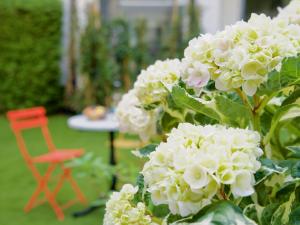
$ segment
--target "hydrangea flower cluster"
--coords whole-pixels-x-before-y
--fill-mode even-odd
[[[118,105],[116,112],[117,117],[120,123],[120,131],[125,132],[136,134],[138,134],[143,141],[147,141],[148,139],[156,134],[156,124],[157,110],[148,111],[142,108],[140,102],[136,96],[136,91],[133,89],[123,96],[122,99]]]
[[[164,61],[157,61],[146,69],[142,71],[134,85],[133,89],[124,95],[117,108],[116,113],[118,119],[120,123],[120,129],[122,132],[126,132],[134,134],[138,134],[143,141],[147,141],[157,133],[156,122],[158,117],[160,105],[164,105],[165,100],[169,90],[171,90],[173,85],[179,82],[181,71],[181,62],[177,59],[168,59]],[[144,109],[151,104],[155,104],[155,107]]]
[[[171,90],[174,84],[178,83],[179,79],[181,75],[181,65],[180,60],[176,59],[168,59],[164,61],[157,60],[153,65],[149,66],[146,70],[142,70],[135,83],[134,86],[138,98],[143,105],[149,105],[155,103],[155,104],[163,102],[169,90]]]
[[[114,192],[111,196],[109,200],[106,204],[106,212],[104,218],[103,225],[121,225],[128,224],[151,225],[158,225],[157,223],[153,222],[150,216],[146,214],[146,207],[144,203],[140,202],[135,205],[132,202],[135,194],[138,190],[138,188],[133,186],[129,184],[125,184],[122,188],[120,192]]]
[[[169,135],[166,142],[162,142],[149,156],[150,160],[145,165],[142,172],[154,205],[167,204],[172,214],[178,214],[185,216],[196,213],[205,206],[211,203],[213,198],[224,193],[222,193],[224,185],[228,185],[234,197],[239,197],[248,196],[254,193],[254,174],[260,167],[260,162],[256,159],[262,155],[262,150],[259,148],[260,136],[257,132],[243,129],[227,128],[220,125],[216,125],[198,126],[186,123],[181,123],[178,127],[173,129]]]
[[[248,22],[240,21],[231,26],[227,26],[224,31],[216,33],[215,35],[207,34],[194,39],[189,42],[189,46],[185,49],[183,61],[184,67],[183,80],[191,87],[198,89],[206,85],[210,79],[214,80],[216,88],[223,91],[231,90],[242,87],[243,91],[250,96],[254,95],[260,85],[267,80],[268,73],[274,69],[279,70],[281,65],[281,61],[286,57],[296,56],[300,51],[300,26],[289,24],[287,19],[272,19],[264,15],[253,14]]]
[[[300,0],[292,0],[289,5],[282,9],[283,8],[279,8],[279,13],[277,17],[277,18],[284,19],[288,19],[289,23],[293,24],[297,24],[300,25]]]

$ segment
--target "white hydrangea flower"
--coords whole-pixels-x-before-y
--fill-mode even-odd
[[[246,94],[250,96],[254,95],[261,84],[267,80],[268,73],[274,69],[279,70],[284,57],[296,56],[300,51],[300,26],[289,23],[287,19],[281,18],[272,19],[264,15],[252,14],[248,22],[240,21],[231,26],[227,26],[224,31],[216,33],[215,35],[207,34],[194,39],[189,42],[189,46],[185,49],[183,61],[183,71],[182,78],[188,85],[196,90],[206,85],[210,79],[214,80],[217,89],[224,91],[235,89],[241,87]]]
[[[183,65],[184,71],[182,75],[182,79],[191,87],[196,88],[194,89],[200,88],[206,85],[210,79],[212,73],[218,68],[213,62],[212,52],[214,48],[214,44],[215,36],[210,34],[206,34],[196,38],[192,39],[189,43],[189,47],[186,48],[184,52],[184,57],[182,61]]]
[[[146,142],[150,138],[156,134],[156,124],[157,110],[153,110],[149,111],[141,108],[141,104],[136,96],[135,90],[133,89],[123,96],[122,99],[118,105],[116,111],[116,115],[120,125],[121,132],[126,132],[139,135],[142,140]]]
[[[222,185],[229,185],[232,193],[234,197],[239,197],[248,196],[254,193],[254,174],[260,167],[260,162],[256,159],[262,155],[262,151],[259,147],[260,140],[260,136],[257,132],[243,129],[232,128],[228,128],[218,125],[198,126],[186,123],[180,123],[178,128],[174,128],[168,136],[167,141],[160,144],[149,156],[150,160],[145,165],[142,172],[153,202],[155,205],[164,204],[168,204],[170,211],[174,214],[179,214],[185,216],[196,213],[205,206],[211,203],[212,199],[219,193]]]
[[[138,190],[138,188],[133,186],[129,184],[125,184],[122,188],[120,192],[114,192],[111,196],[109,200],[106,204],[105,213],[103,223],[105,225],[121,225],[125,224],[132,225],[140,224],[141,225],[158,225],[157,223],[153,222],[150,216],[146,214],[146,207],[144,203],[140,202],[135,205],[132,202],[135,194]]]
[[[136,94],[138,98],[142,104],[147,105],[154,103],[161,103],[165,98],[167,94],[167,90],[171,90],[174,84],[178,82],[181,75],[181,64],[180,60],[176,59],[168,59],[164,61],[157,60],[153,65],[149,66],[146,70],[142,70],[140,74],[137,78],[137,80],[134,85],[134,89],[136,90]]]
[[[279,8],[279,13],[277,17],[277,18],[281,18],[288,19],[289,23],[297,24],[300,25],[300,0],[292,0],[289,4],[289,5],[282,9],[283,8]]]

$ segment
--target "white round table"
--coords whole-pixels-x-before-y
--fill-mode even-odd
[[[103,119],[95,120],[90,120],[85,116],[83,115],[79,115],[73,116],[68,119],[68,125],[69,127],[77,130],[86,131],[90,131],[107,132],[109,133],[110,149],[110,163],[112,166],[116,165],[115,153],[114,140],[115,132],[119,130],[119,124],[114,114],[112,113],[108,113]],[[115,190],[116,188],[116,184],[117,180],[115,175],[114,177],[113,175],[112,182],[110,190]]]
[[[118,131],[119,129],[119,125],[117,120],[114,114],[112,113],[108,113],[103,119],[95,120],[89,120],[86,116],[82,115],[78,115],[70,117],[68,120],[68,126],[71,128],[79,130],[88,131],[104,131],[111,132]]]

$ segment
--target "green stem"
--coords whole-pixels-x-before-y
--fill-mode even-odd
[[[259,132],[261,131],[260,126],[260,114],[256,112],[256,109],[260,103],[259,101],[259,97],[257,96],[255,96],[253,97],[254,101],[254,108],[249,101],[247,96],[246,95],[242,90],[238,88],[239,89],[235,89],[238,95],[239,95],[243,102],[246,107],[248,108],[252,115],[252,126],[253,130],[255,130]]]
[[[222,199],[227,200],[228,200],[228,198],[226,194],[224,189],[224,185],[222,185],[220,190],[220,194],[222,198]]]
[[[234,202],[235,206],[236,204],[238,207],[241,202],[243,198],[241,197],[240,197],[236,199],[235,198]]]
[[[245,105],[252,111],[253,108],[251,104],[248,99],[248,98],[245,94],[241,89],[238,88],[236,89],[235,90],[242,100]]]
[[[264,96],[264,98],[263,98],[255,109],[255,112],[258,112],[256,113],[261,114],[263,110],[268,103],[272,98],[278,94],[278,92],[273,93],[272,95],[268,96]]]
[[[253,129],[259,132],[260,133],[261,133],[260,118],[260,114],[257,110],[260,106],[262,102],[261,100],[260,102],[259,96],[255,95],[253,97],[254,102],[254,106],[252,110],[253,122]]]
[[[258,113],[254,112],[253,113],[253,128],[254,130],[259,132],[259,133],[261,132],[260,119],[260,115]]]
[[[270,141],[272,136],[271,133],[272,135],[275,129],[275,126],[273,129],[271,126],[271,128],[263,141],[264,146],[268,146],[267,145]]]

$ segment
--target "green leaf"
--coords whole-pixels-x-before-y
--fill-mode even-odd
[[[286,169],[276,164],[275,162],[270,159],[266,158],[262,158],[258,160],[261,162],[261,166],[259,170],[255,173],[255,177],[256,183],[257,184],[264,180],[269,176],[274,173],[282,173],[286,171]]]
[[[288,146],[287,148],[290,152],[288,155],[289,157],[294,158],[300,158],[300,146]]]
[[[282,106],[294,103],[299,97],[300,99],[300,88],[297,89],[291,94],[282,102]]]
[[[223,95],[219,95],[215,97],[215,99],[216,107],[219,112],[224,115],[226,123],[232,125],[232,126],[236,126],[244,128],[248,126],[251,118],[251,115],[249,109],[242,104],[237,102],[233,101],[225,96]]]
[[[144,193],[144,202],[146,206],[149,206],[151,203],[151,193],[147,191]]]
[[[287,223],[283,223],[282,219],[285,211],[285,206],[284,204],[280,206],[274,211],[274,212],[270,222],[269,224],[272,225],[283,225]]]
[[[144,178],[143,174],[140,173],[137,178],[136,184],[138,187],[138,188],[142,190],[143,188],[144,190]]]
[[[217,124],[218,122],[218,121],[202,114],[198,113],[197,112],[194,116],[194,122],[197,124],[204,125],[213,124]]]
[[[147,105],[143,105],[140,107],[147,111],[150,111],[156,108],[160,105],[160,102],[154,102],[152,103]]]
[[[296,178],[300,178],[300,161],[299,161],[295,163],[291,170],[291,173],[292,177]]]
[[[159,205],[157,206],[153,205],[152,210],[151,210],[154,216],[156,217],[163,218],[167,216],[170,212],[168,206],[169,205]]]
[[[290,225],[300,225],[300,206],[297,207],[291,211],[290,218],[290,222],[289,220]]]
[[[261,165],[261,166],[266,168],[271,171],[278,172],[276,173],[281,173],[285,171],[285,169],[276,164],[273,160],[266,158],[262,158],[260,159]]]
[[[220,201],[206,207],[194,216],[192,220],[189,222],[197,222],[197,225],[204,225],[208,224],[217,225],[236,225],[240,224],[247,225],[252,225],[257,224],[245,216],[243,214],[242,210],[231,202],[229,201]]]
[[[195,90],[192,88],[187,87],[187,85],[181,78],[178,83],[178,86],[186,90],[188,94],[193,95],[195,94]]]
[[[155,151],[155,150],[158,145],[159,144],[150,144],[146,146],[145,146],[142,148],[138,150],[133,152],[136,155],[140,157],[147,157],[151,152]]]
[[[288,224],[291,210],[296,197],[295,194],[295,192],[292,192],[290,196],[288,201],[280,205],[276,211],[274,213],[270,222],[270,225],[283,225]]]
[[[177,106],[184,108],[190,109],[198,113],[204,114],[205,115],[211,118],[215,119],[219,121],[221,120],[220,116],[212,107],[207,105],[207,104],[202,103],[192,96],[185,91],[186,90],[178,86],[174,86],[172,90],[172,97]]]
[[[183,218],[179,215],[177,215],[169,214],[166,220],[167,224],[174,225],[185,225],[187,224],[183,222],[187,221],[193,217],[190,217],[192,216]]]
[[[136,185],[138,186],[138,190],[134,197],[133,202],[135,203],[142,202],[144,197],[144,178],[143,174],[140,173],[137,178]]]
[[[287,182],[289,183],[284,183],[276,193],[276,201],[278,202],[282,202],[280,203],[286,202],[288,201],[291,194],[291,193],[295,191],[296,187],[296,183],[292,182]]]
[[[292,104],[295,106],[293,106],[281,117],[279,121],[281,122],[287,120],[295,118],[300,117],[300,104]]]
[[[260,95],[266,95],[264,94],[270,95],[275,92],[277,92],[282,89],[286,87],[300,83],[300,57],[298,56],[296,57],[292,57],[284,59],[282,63],[281,69],[279,72],[274,70],[269,74],[268,79],[266,83],[262,84],[258,91],[259,96]]]
[[[168,108],[175,110],[182,111],[182,108],[178,107],[174,101],[172,97],[171,93],[167,96],[166,100],[168,105]]]
[[[186,114],[186,115],[184,120],[189,123],[194,124],[195,123],[194,118],[194,114],[189,112]]]
[[[295,165],[296,165],[299,160],[298,159],[290,158],[291,159],[282,160],[278,161],[278,164],[282,167],[284,167],[290,171],[287,172],[292,173],[292,170]]]
[[[269,132],[271,126],[272,116],[273,118],[273,113],[270,111],[269,111],[268,107],[265,107],[263,111],[263,113],[260,117],[261,125],[262,134],[264,135]]]
[[[255,173],[255,177],[256,183],[257,184],[261,182],[267,178],[269,176],[275,173],[282,173],[286,171],[286,169],[278,165],[273,161],[270,159],[266,158],[263,158],[259,159],[261,163],[261,166],[259,170]]]
[[[283,121],[284,120],[289,119],[300,116],[300,114],[295,114],[292,116],[282,117],[284,116],[288,113],[291,112],[292,109],[297,109],[297,112],[300,112],[298,111],[300,108],[300,104],[288,104],[290,105],[286,105],[279,108],[274,115],[272,121],[272,126],[276,126],[279,121]]]
[[[256,222],[258,221],[259,212],[258,211],[258,207],[261,207],[257,205],[249,202],[247,200],[242,199],[240,203],[239,202],[239,206],[243,207],[241,205],[245,204],[246,205],[243,209],[243,214],[248,218]],[[262,208],[261,211],[263,210],[263,207],[260,208]],[[242,201],[244,200],[244,202]]]
[[[277,209],[279,207],[279,203],[273,203],[268,205],[263,209],[261,219],[261,224],[264,225],[270,225],[270,222],[272,217],[274,213]]]
[[[292,118],[300,116],[300,104],[290,104],[281,107],[277,110],[272,119],[270,130],[266,136],[264,141],[265,145],[269,142],[273,135],[278,123],[288,119],[292,119]],[[296,110],[296,112],[293,111]]]
[[[162,116],[161,117],[160,122],[161,128],[163,132],[168,133],[173,129],[171,128],[177,127],[177,126],[179,122],[180,121],[176,118],[172,116],[168,113],[167,112],[163,112]]]

